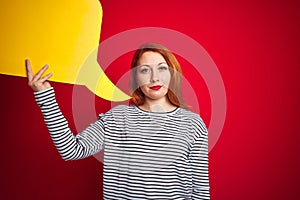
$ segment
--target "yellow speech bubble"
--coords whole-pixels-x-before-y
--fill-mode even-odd
[[[22,0],[17,1],[6,1],[1,4],[0,12],[1,32],[0,43],[3,50],[1,57],[0,73],[9,75],[26,77],[24,61],[27,58],[31,60],[33,69],[36,73],[47,62],[50,66],[50,70],[54,72],[54,76],[49,80],[58,82],[84,85],[98,96],[110,101],[123,101],[129,99],[130,97],[117,88],[109,79],[102,70],[97,61],[98,48],[100,36],[102,19],[103,14],[101,5],[98,0],[75,0],[71,1],[65,0],[54,0],[50,1],[32,0]],[[85,65],[84,70],[80,69]]]

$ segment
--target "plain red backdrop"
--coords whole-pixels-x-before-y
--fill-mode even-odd
[[[101,41],[125,30],[143,27],[163,27],[183,33],[194,39],[206,49],[218,67],[224,82],[227,98],[227,113],[224,128],[218,142],[209,154],[210,168],[211,199],[217,200],[278,199],[299,199],[300,169],[299,149],[300,136],[299,120],[300,116],[299,95],[300,21],[299,2],[290,0],[286,1],[203,1],[191,0],[141,1],[101,0],[104,14],[102,28]],[[0,75],[1,94],[1,165],[0,169],[1,179],[0,199],[79,199],[102,199],[102,163],[92,157],[77,161],[66,162],[62,160],[53,145],[31,91],[27,86],[27,82],[25,78]],[[75,129],[72,113],[72,97],[73,85],[52,83],[56,90],[58,102],[73,130]],[[186,77],[193,83],[193,87],[199,87],[199,95],[204,100],[201,104],[201,115],[206,123],[209,124],[211,108],[208,91],[200,77],[192,77],[185,73]],[[120,57],[106,69],[106,73],[113,81],[117,81],[130,62],[130,53]],[[112,103],[96,97],[96,111],[105,113],[110,107]],[[190,63],[179,57],[184,71],[190,70]],[[82,87],[83,92],[87,95],[93,95],[86,89]],[[5,48],[0,51],[5,55]]]

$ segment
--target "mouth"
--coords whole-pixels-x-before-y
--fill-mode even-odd
[[[154,90],[158,90],[163,86],[158,85],[150,87],[150,89]]]

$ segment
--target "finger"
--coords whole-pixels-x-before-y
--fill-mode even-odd
[[[32,69],[30,64],[30,60],[28,59],[26,59],[25,62],[27,76],[29,81],[31,81],[33,78],[33,74]]]
[[[33,78],[33,81],[36,81],[40,79],[43,74],[48,68],[49,67],[47,63]]]
[[[50,73],[40,79],[39,81],[44,82],[51,77],[52,77],[53,73],[53,72]]]

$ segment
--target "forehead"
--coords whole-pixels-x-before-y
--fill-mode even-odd
[[[166,62],[166,61],[163,56],[160,53],[149,51],[145,52],[144,52],[141,57],[140,57],[138,62],[140,66],[141,65],[152,64],[156,64],[164,62]]]

